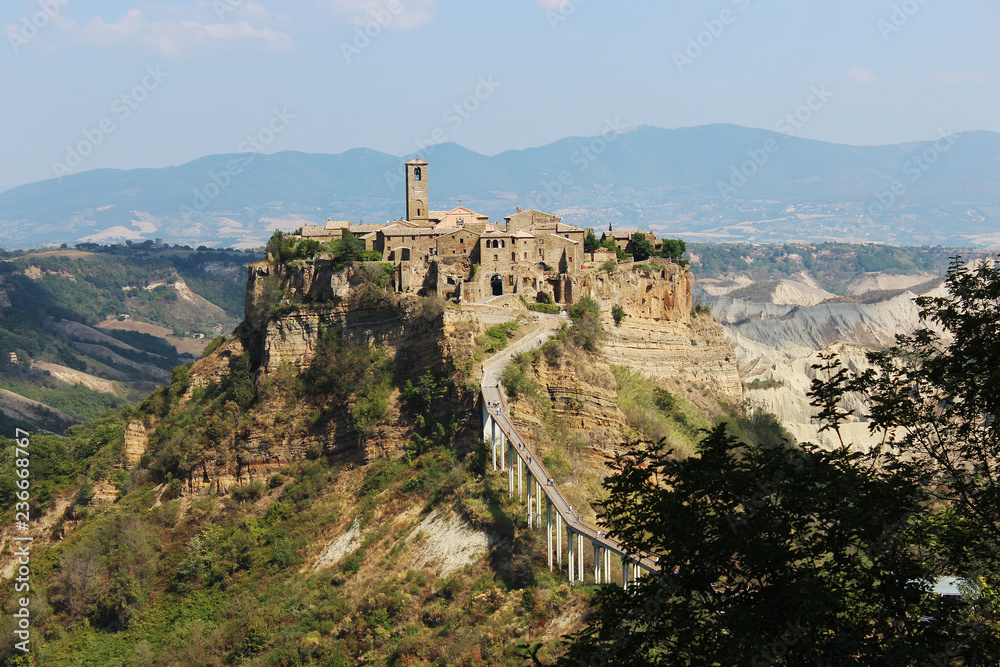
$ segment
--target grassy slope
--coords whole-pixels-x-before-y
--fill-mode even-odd
[[[516,503],[506,499],[504,479],[484,475],[483,449],[461,455],[433,445],[403,461],[381,460],[366,466],[352,456],[299,461],[275,477],[220,496],[170,499],[171,485],[153,468],[115,474],[125,494],[111,507],[85,507],[87,482],[109,473],[120,447],[124,418],[74,428],[67,439],[35,438],[33,448],[62,447],[50,460],[63,462],[63,468],[48,469],[41,458],[33,471],[48,491],[39,500],[68,495],[77,499],[66,515],[80,517],[75,529],[63,540],[36,552],[32,574],[45,589],[34,615],[39,665],[296,664],[457,664],[521,664],[512,645],[520,638],[551,640],[576,626],[590,590],[570,588],[543,567],[542,540],[525,530]],[[461,514],[491,535],[492,546],[486,555],[438,580],[433,566],[413,567],[425,539],[415,527],[432,510]],[[238,394],[235,386],[200,392],[181,409],[178,401],[187,373],[175,373],[173,384],[138,409],[156,411],[169,404],[173,427],[186,430],[214,399]],[[329,542],[356,520],[363,530],[360,545],[331,567],[314,572],[308,567]],[[10,495],[12,478],[0,477],[0,494]],[[558,651],[555,642],[544,651]]]

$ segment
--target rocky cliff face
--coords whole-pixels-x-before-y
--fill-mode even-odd
[[[351,417],[351,405],[295,400],[292,386],[312,364],[322,330],[336,327],[343,340],[381,349],[394,358],[396,373],[403,381],[430,368],[438,376],[466,379],[473,374],[472,348],[491,318],[445,308],[440,301],[391,294],[378,286],[379,274],[360,267],[337,271],[323,261],[294,267],[261,263],[250,267],[247,286],[246,318],[233,337],[190,368],[188,389],[180,399],[180,408],[196,398],[200,390],[223,381],[250,358],[258,400],[252,411],[240,415],[237,432],[227,433],[185,484],[187,492],[218,491],[268,477],[293,461],[318,454],[357,450],[362,459],[397,454],[413,431],[412,417],[405,416],[398,390],[391,392],[383,419],[359,434]],[[148,448],[149,438],[160,420],[152,417],[129,424],[125,437],[127,467],[132,467]],[[456,381],[452,406],[468,405],[470,416],[476,395],[464,381]],[[456,442],[468,444],[478,430],[471,425],[457,433]],[[511,320],[519,313],[507,313],[500,320]]]
[[[533,364],[532,371],[549,405],[543,409],[535,401],[517,400],[514,419],[522,434],[539,442],[558,439],[558,434],[551,434],[553,414],[567,432],[563,435],[586,446],[597,458],[613,455],[617,447],[630,438],[629,430],[617,405],[616,382],[609,366],[613,364],[627,366],[658,382],[704,385],[716,393],[733,398],[741,397],[742,386],[737,370],[735,353],[725,339],[723,328],[707,313],[692,313],[690,271],[678,265],[664,262],[655,270],[621,267],[610,275],[604,272],[585,275],[578,284],[581,296],[589,296],[600,304],[606,339],[599,354],[561,353]],[[617,326],[610,312],[617,304],[624,308],[625,316]]]
[[[610,276],[603,272],[588,275],[582,285],[582,293],[596,299],[601,306],[605,330],[608,334],[605,350],[609,363],[629,366],[656,380],[674,379],[693,384],[703,384],[723,395],[738,398],[742,391],[735,355],[725,337],[723,328],[708,314],[693,314],[690,270],[676,264],[663,262],[656,264],[660,270],[620,268]],[[609,315],[614,305],[622,305],[626,316],[617,327]]]
[[[617,404],[616,384],[606,359],[602,354],[577,356],[564,356],[552,363],[543,359],[532,366],[534,377],[542,390],[543,406],[525,398],[515,400],[512,420],[519,433],[543,455],[553,447],[564,448],[569,438],[575,444],[585,446],[588,452],[599,459],[613,456],[626,437],[627,426]]]
[[[526,311],[479,307],[456,309],[433,299],[397,295],[384,288],[386,274],[373,265],[334,270],[330,262],[318,261],[295,266],[258,263],[249,268],[246,296],[246,318],[233,337],[191,368],[189,388],[181,400],[182,406],[201,389],[224,380],[249,357],[256,374],[257,408],[241,417],[238,432],[230,433],[187,482],[188,490],[220,490],[266,477],[294,460],[324,452],[350,451],[359,447],[366,458],[395,454],[413,433],[397,390],[392,393],[384,418],[361,434],[354,429],[350,405],[297,404],[286,400],[287,386],[311,367],[322,330],[335,326],[345,340],[381,349],[394,356],[397,380],[414,379],[426,368],[455,381],[452,407],[468,404],[470,416],[476,396],[475,340],[491,325],[521,317],[527,327],[536,316]],[[612,448],[627,439],[627,427],[617,405],[615,382],[608,363],[628,365],[654,378],[699,382],[723,393],[738,394],[740,385],[720,327],[709,317],[692,315],[689,271],[667,262],[657,268],[588,274],[580,279],[577,296],[590,295],[602,306],[608,338],[604,357],[572,358],[538,366],[538,379],[564,432],[597,458],[613,454]],[[153,418],[130,424],[126,435],[127,467],[135,466],[158,423]],[[524,409],[519,415],[525,433],[542,432],[547,417]],[[609,311],[619,303],[627,314],[619,328],[614,325]],[[470,442],[477,430],[471,424],[456,435],[457,443]]]

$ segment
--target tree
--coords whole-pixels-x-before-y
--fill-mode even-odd
[[[616,257],[620,260],[624,259],[628,255],[625,251],[618,247],[613,238],[609,238],[601,242],[601,246],[615,253]]]
[[[275,230],[266,245],[266,250],[270,260],[276,263],[285,263],[294,259],[294,245],[291,239],[285,237],[284,233],[280,230]]]
[[[346,229],[342,231],[342,237],[336,242],[333,253],[333,261],[335,269],[352,264],[358,260],[361,254],[365,250],[363,241],[359,239],[351,232]]]
[[[987,569],[995,573],[1000,562],[1000,429],[997,419],[1000,403],[1000,269],[994,261],[983,261],[973,266],[964,265],[956,256],[951,263],[945,279],[946,295],[916,299],[924,325],[911,334],[898,336],[895,347],[867,355],[873,367],[846,380],[847,389],[861,392],[870,406],[870,431],[883,434],[882,444],[872,453],[877,466],[907,466],[933,490],[936,497],[953,508],[977,540],[978,558],[986,560]]]
[[[664,239],[661,244],[661,256],[665,258],[674,259],[680,259],[686,250],[686,244],[683,240],[677,239]]]
[[[644,261],[654,254],[655,249],[652,243],[647,239],[645,235],[640,232],[636,232],[630,238],[633,249],[633,256],[635,261]]]
[[[583,349],[592,352],[597,351],[604,337],[604,333],[600,320],[600,306],[595,300],[588,296],[584,296],[571,306],[568,310],[568,314],[573,323],[568,335],[574,344]]]
[[[919,485],[901,471],[882,472],[864,464],[862,455],[842,447],[830,453],[809,445],[748,446],[727,435],[722,424],[703,438],[695,455],[679,462],[663,442],[635,444],[617,457],[604,484],[610,495],[598,504],[601,523],[629,554],[656,554],[662,570],[626,590],[608,586],[597,593],[587,628],[573,637],[560,664],[689,665],[918,664],[947,649],[967,657],[972,634],[925,594],[938,562],[928,554],[930,543],[924,512],[926,497]]]
[[[617,261],[612,259],[608,259],[602,263],[600,269],[605,272],[606,272],[609,277],[614,274],[617,268]]]
[[[296,244],[295,251],[295,258],[308,259],[314,256],[319,251],[320,243],[314,239],[302,239]]]
[[[620,326],[626,314],[624,307],[620,304],[614,304],[611,311],[613,319],[615,323],[616,327]]]
[[[955,257],[945,280],[946,295],[917,299],[924,325],[889,349],[869,354],[870,369],[854,374],[832,356],[822,357],[810,397],[824,429],[836,429],[851,414],[841,406],[847,392],[859,392],[868,410],[871,431],[884,434],[880,444],[867,453],[852,453],[847,445],[826,453],[809,445],[753,448],[738,444],[717,428],[699,445],[698,456],[675,462],[661,444],[635,448],[616,460],[599,514],[611,535],[619,537],[629,551],[658,553],[667,570],[628,591],[609,590],[598,594],[598,610],[587,629],[576,637],[563,664],[586,655],[608,656],[613,664],[960,664],[1000,663],[1000,599],[997,573],[1000,562],[1000,427],[996,421],[1000,398],[1000,270],[993,261],[966,266]],[[980,592],[947,609],[926,592],[930,582],[943,573],[961,576]]]
[[[587,229],[584,239],[584,252],[591,253],[597,251],[600,246],[599,240],[597,238],[592,229]]]

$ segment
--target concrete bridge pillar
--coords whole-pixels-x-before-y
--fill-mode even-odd
[[[575,576],[574,567],[575,559],[573,534],[567,525],[568,573],[568,579],[571,586],[575,583]]]
[[[542,504],[542,500],[544,493],[544,489],[541,483],[536,478],[535,482],[536,486],[536,526],[540,528],[541,526]]]
[[[531,502],[531,495],[534,490],[534,484],[532,484],[531,473],[529,469],[528,474],[527,484],[528,498],[528,530],[531,530],[532,526],[532,520],[531,511],[534,507]]]
[[[596,540],[592,542],[593,549],[594,577],[595,584],[601,584],[601,550]]]
[[[520,454],[514,452],[517,460],[517,481],[518,497],[521,501],[523,494],[523,484],[522,480],[523,468],[523,461]]]
[[[491,432],[490,427],[491,429],[490,423],[492,420],[487,403],[483,395],[482,406],[483,440],[487,441]]]
[[[578,581],[582,583],[584,582],[584,535],[580,532],[577,536],[577,548],[578,566],[577,571]]]
[[[623,588],[628,588],[629,582],[629,569],[630,563],[627,557],[623,555],[622,558],[622,568]]]
[[[512,442],[508,440],[507,449],[508,467],[509,489],[509,497],[513,497],[514,483],[514,470],[513,457],[515,456]]]
[[[546,527],[547,549],[547,554],[548,566],[551,572],[553,569],[553,537],[552,532],[553,528],[552,505],[551,501],[547,496],[546,501]]]
[[[562,515],[557,512],[556,515],[556,527],[555,531],[556,537],[556,550],[557,564],[560,570],[562,567]]]

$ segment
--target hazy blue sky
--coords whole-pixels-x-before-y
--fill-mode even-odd
[[[419,142],[448,140],[485,154],[544,144],[568,135],[598,135],[612,120],[624,125],[689,126],[723,122],[772,129],[788,114],[798,112],[797,136],[854,144],[894,143],[935,137],[939,130],[1000,130],[1000,4],[997,0],[316,0],[143,2],[60,0],[4,0],[0,5],[0,26],[7,26],[0,50],[0,115],[3,119],[0,189],[55,176],[64,167],[74,173],[100,167],[135,168],[179,164],[208,154],[244,151],[252,135],[261,151],[339,152],[360,146],[400,155],[416,151]]]

